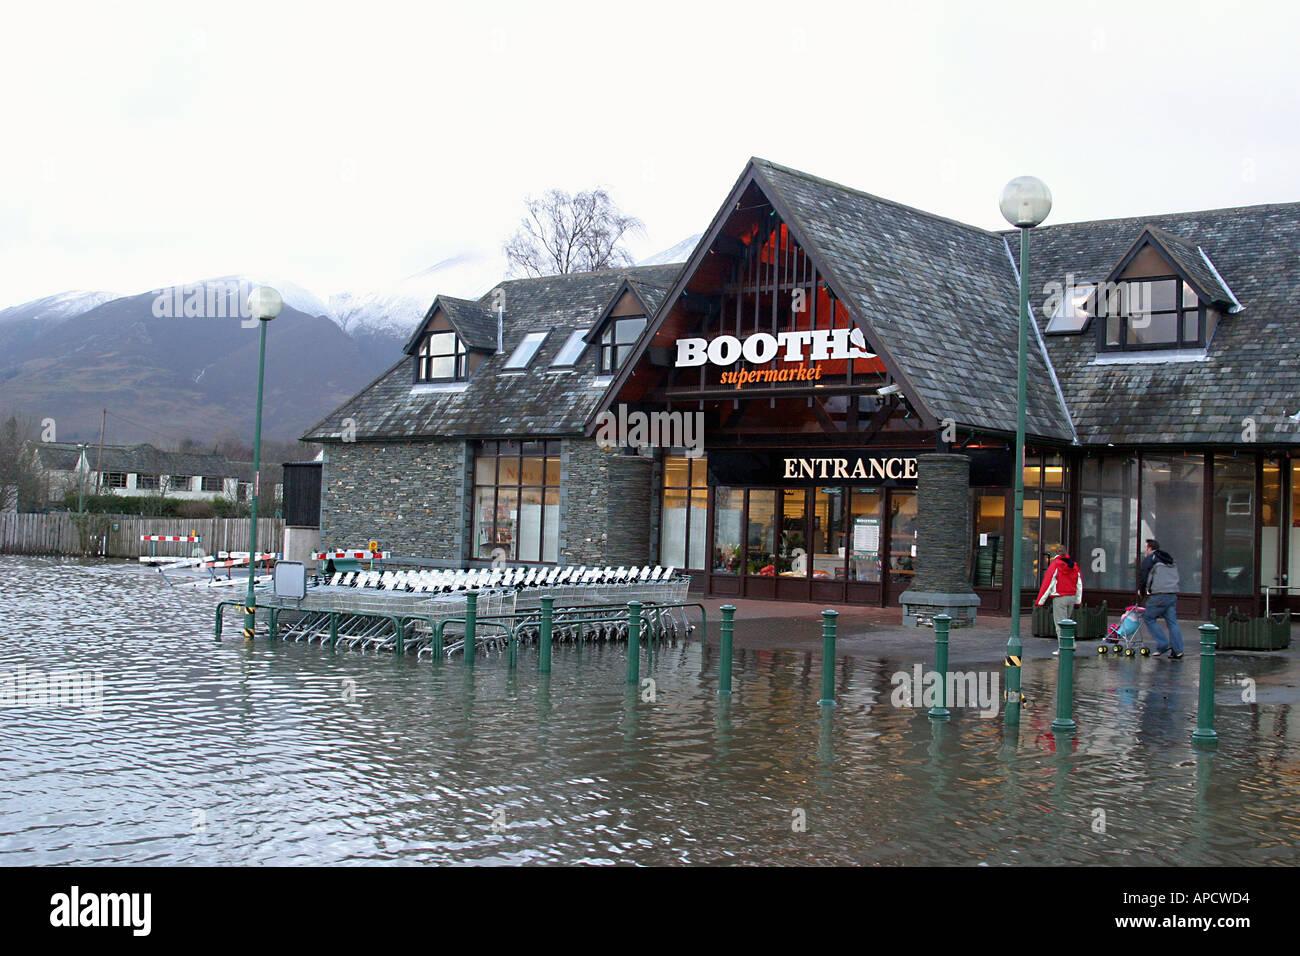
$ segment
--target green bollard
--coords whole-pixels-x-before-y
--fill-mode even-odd
[[[1052,730],[1072,733],[1078,728],[1072,714],[1073,706],[1073,685],[1076,623],[1070,619],[1061,620],[1060,628],[1057,699],[1057,715],[1052,724]]]
[[[732,667],[734,619],[736,608],[730,604],[721,606],[721,642],[719,656],[719,695],[730,695],[732,691]]]
[[[1198,627],[1201,634],[1201,648],[1199,682],[1199,696],[1197,728],[1192,735],[1193,744],[1205,746],[1216,746],[1218,741],[1218,735],[1214,728],[1214,687],[1216,664],[1216,652],[1218,628],[1211,624],[1205,624]]]
[[[330,645],[333,650],[336,647],[338,638],[338,612],[330,612]]]
[[[279,608],[271,607],[268,612],[268,635],[270,640],[276,639],[278,634],[278,620]]]
[[[220,644],[223,625],[223,612],[224,608],[222,604],[218,604],[215,617],[214,636],[214,640]]]
[[[835,677],[836,633],[838,612],[833,610],[823,610],[822,690],[822,696],[818,705],[835,706]]]
[[[627,684],[639,686],[640,628],[640,620],[641,602],[631,600],[628,604],[628,639]]]
[[[439,664],[442,660],[444,652],[444,641],[443,634],[445,621],[439,621],[434,627],[433,650],[434,658]]]
[[[1007,726],[1018,726],[1023,696],[1021,691],[1023,646],[1018,633],[1013,633],[1007,644],[1004,675],[1005,691],[1005,704],[1004,721]]]
[[[554,596],[542,596],[541,601],[541,618],[539,640],[539,672],[549,674],[551,670],[551,662]]]
[[[405,629],[400,619],[394,620],[395,634],[395,654],[398,656],[404,656],[404,637]]]
[[[951,617],[945,614],[939,614],[934,619],[934,629],[936,637],[935,670],[939,679],[937,704],[928,711],[929,718],[937,720],[948,720],[951,716],[946,704],[949,652],[949,636]]]
[[[466,591],[466,607],[464,627],[464,662],[466,666],[473,666],[476,648],[477,591]]]

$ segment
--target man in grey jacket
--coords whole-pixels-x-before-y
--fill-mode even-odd
[[[1158,657],[1167,653],[1172,660],[1182,659],[1184,650],[1182,635],[1176,616],[1176,605],[1180,582],[1177,566],[1169,553],[1160,549],[1157,540],[1147,538],[1145,556],[1139,569],[1138,584],[1139,594],[1145,605],[1144,622],[1156,641],[1157,647],[1153,656]],[[1167,640],[1159,627],[1155,627],[1156,622],[1163,618],[1168,630]]]

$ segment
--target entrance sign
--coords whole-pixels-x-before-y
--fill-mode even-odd
[[[708,480],[711,485],[735,487],[797,487],[849,485],[871,487],[916,488],[919,470],[918,457],[932,451],[926,448],[881,449],[873,452],[840,448],[794,449],[777,448],[757,450],[713,450],[708,454]],[[1012,463],[1010,450],[1003,448],[980,448],[963,451],[970,461],[970,486],[975,487],[1007,487],[1011,482]]]

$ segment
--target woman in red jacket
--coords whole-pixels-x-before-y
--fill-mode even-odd
[[[1060,625],[1061,621],[1072,617],[1076,605],[1082,602],[1083,589],[1079,565],[1064,549],[1057,547],[1055,556],[1046,569],[1043,583],[1036,602],[1038,606],[1044,606],[1050,597],[1052,601],[1053,617],[1059,642],[1061,630]]]

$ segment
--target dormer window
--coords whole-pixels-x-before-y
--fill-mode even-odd
[[[1196,349],[1205,347],[1211,327],[1207,329],[1207,309],[1191,286],[1175,275],[1121,281],[1097,296],[1095,302],[1100,330],[1099,349],[1109,351],[1147,349]]]
[[[600,337],[600,347],[599,370],[600,374],[613,374],[624,364],[630,355],[635,344],[646,327],[647,321],[646,316],[636,316],[610,319],[606,325]]]
[[[424,383],[464,381],[467,376],[467,350],[456,333],[449,331],[437,331],[427,333],[420,344],[416,360],[416,382]]]

